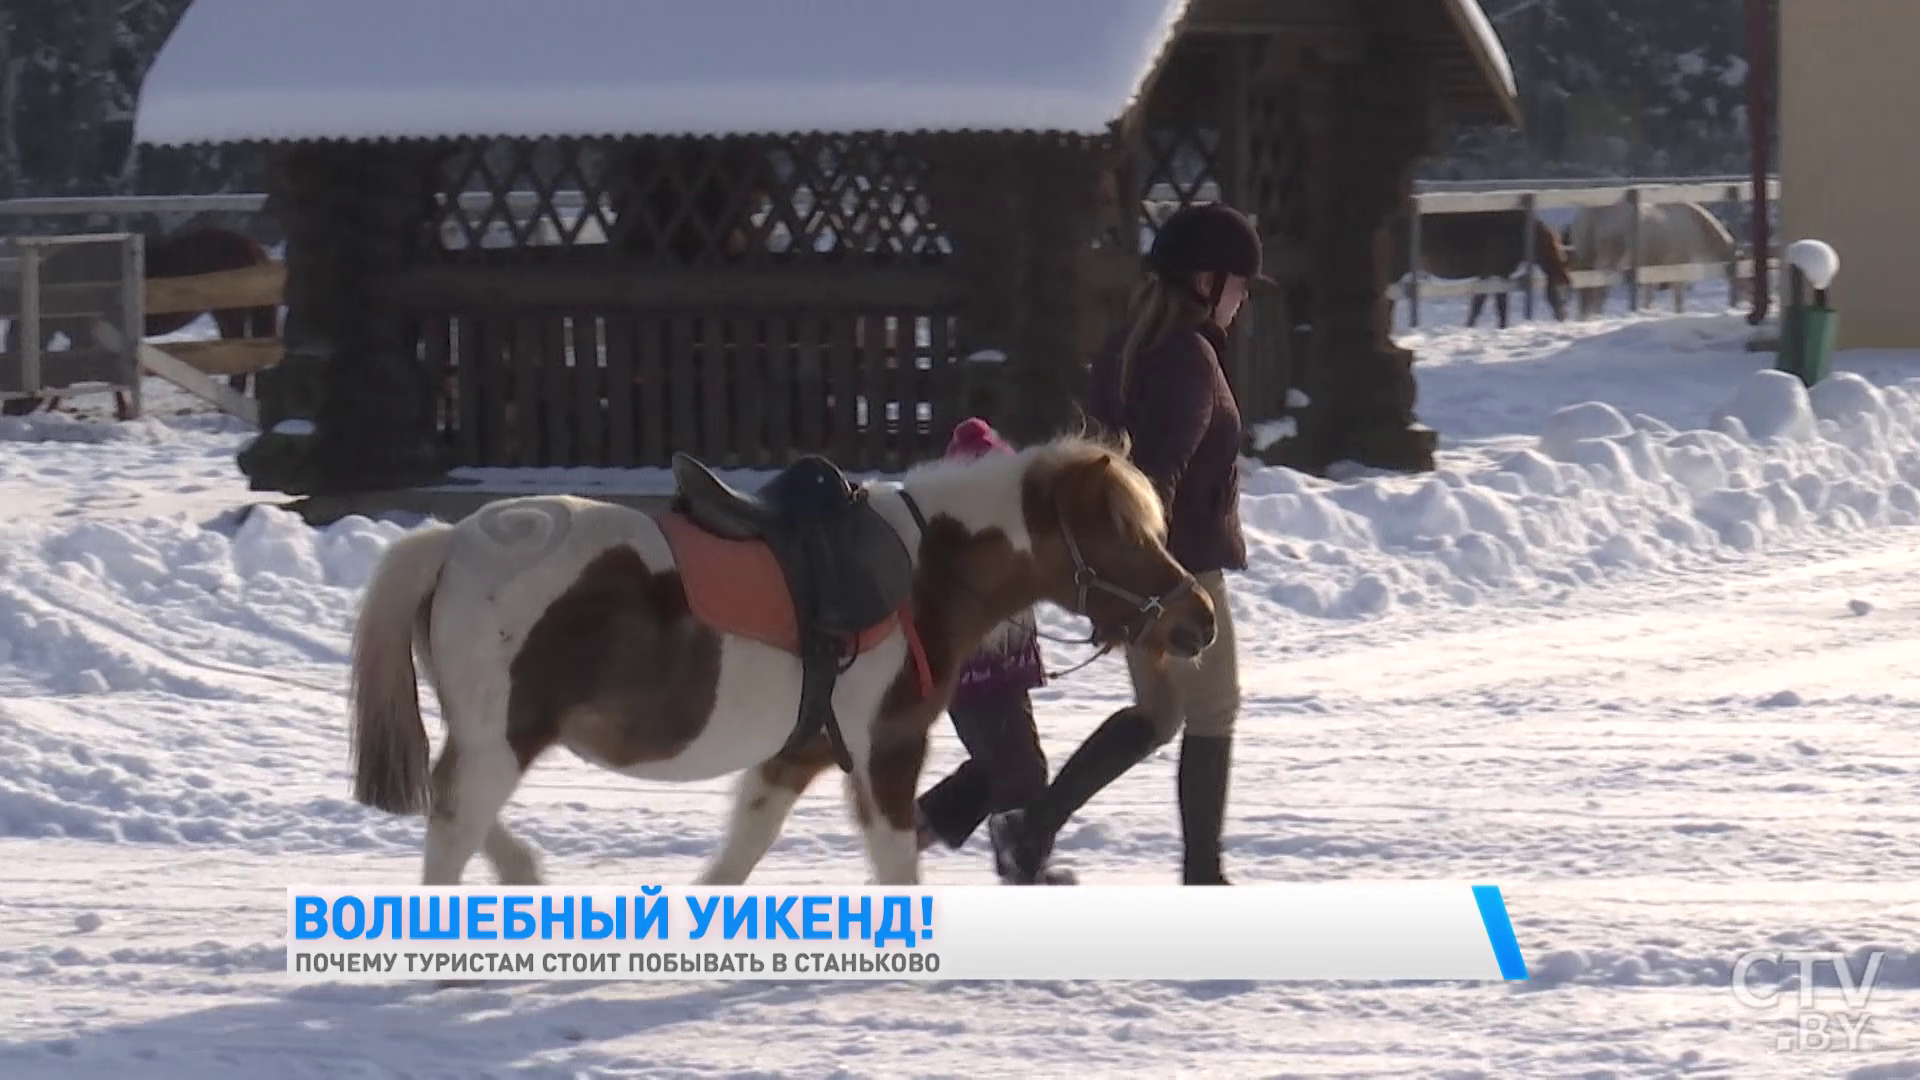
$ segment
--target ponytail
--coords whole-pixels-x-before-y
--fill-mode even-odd
[[[1118,398],[1124,404],[1132,388],[1136,360],[1139,354],[1155,347],[1173,333],[1198,326],[1209,317],[1206,306],[1188,282],[1165,279],[1157,273],[1147,272],[1136,287],[1129,301],[1129,328],[1120,350],[1118,366]]]

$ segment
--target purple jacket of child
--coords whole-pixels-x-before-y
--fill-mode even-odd
[[[1044,684],[1045,674],[1033,613],[1029,610],[992,631],[985,643],[968,661],[961,671],[955,693],[956,700],[983,698],[1013,691],[1026,691]],[[963,421],[956,427],[947,449],[949,457],[976,457],[991,453],[1013,453],[1012,448],[982,419],[975,417]]]

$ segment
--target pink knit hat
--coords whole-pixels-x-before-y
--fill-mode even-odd
[[[1014,449],[1001,438],[986,421],[978,417],[970,417],[958,424],[954,430],[946,452],[948,456],[979,457],[991,452],[1012,453]]]

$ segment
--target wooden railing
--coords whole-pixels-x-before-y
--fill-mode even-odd
[[[1525,212],[1522,267],[1512,276],[1452,281],[1424,281],[1418,272],[1409,273],[1404,284],[1389,286],[1388,296],[1407,305],[1408,326],[1418,326],[1422,298],[1500,295],[1521,292],[1525,317],[1533,318],[1535,297],[1544,280],[1533,264],[1536,221],[1541,211],[1627,204],[1633,206],[1683,203],[1752,205],[1753,182],[1718,178],[1708,181],[1635,182],[1573,187],[1524,187],[1495,190],[1424,190],[1414,194],[1414,212],[1408,216],[1409,265],[1419,266],[1422,219],[1433,215],[1512,210]],[[1729,261],[1650,265],[1640,263],[1639,214],[1632,215],[1626,270],[1580,270],[1570,274],[1573,289],[1626,285],[1630,310],[1639,308],[1641,287],[1695,282],[1714,278],[1751,281],[1756,277],[1756,259],[1736,245],[1736,258]],[[1781,189],[1778,179],[1767,181],[1768,201],[1777,201]],[[1769,252],[1769,267],[1778,261]]]
[[[278,362],[284,351],[279,336],[173,342],[159,348],[143,342],[147,317],[252,308],[277,308],[282,302],[286,270],[279,260],[247,268],[174,278],[147,278],[142,274],[144,238],[132,232],[19,238],[0,243],[0,319],[9,324],[0,338],[0,400],[34,402],[93,389],[110,389],[120,396],[123,416],[138,416],[141,408],[137,371],[158,375],[230,412],[252,420],[254,404],[238,391],[212,377],[251,374]],[[46,348],[53,333],[67,338],[66,349]]]

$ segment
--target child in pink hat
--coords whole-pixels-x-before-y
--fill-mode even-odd
[[[920,844],[922,851],[938,842],[957,850],[990,814],[1026,805],[1047,787],[1048,766],[1037,732],[1029,691],[1045,683],[1045,673],[1033,614],[1030,610],[997,628],[963,668],[948,712],[956,733],[971,756],[919,798]],[[1014,451],[985,420],[972,416],[955,427],[946,452],[949,457],[973,457]],[[1071,875],[1063,869],[1048,867],[1039,880],[1047,884],[1073,884]]]

